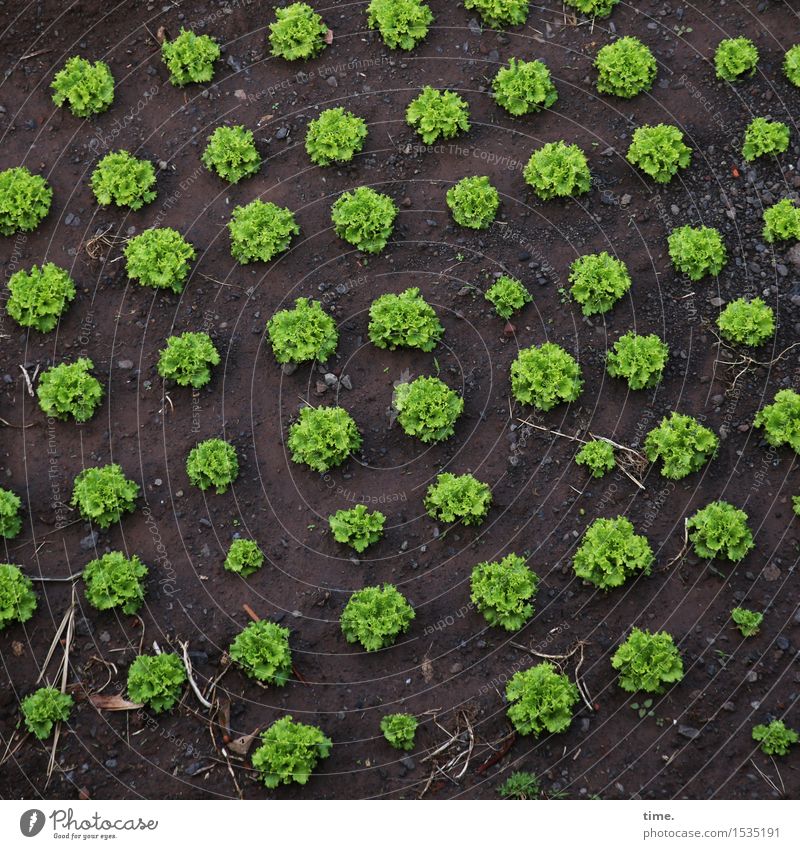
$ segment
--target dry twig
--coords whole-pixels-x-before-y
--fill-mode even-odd
[[[795,342],[790,345],[770,361],[759,361],[745,354],[739,354],[738,358],[734,360],[723,360],[716,358],[714,362],[714,376],[716,373],[716,365],[723,365],[727,367],[729,371],[735,369],[740,369],[736,374],[727,390],[729,393],[735,390],[737,382],[744,376],[749,369],[755,366],[757,367],[770,368],[782,360],[786,354],[800,344],[800,342]],[[727,345],[717,335],[718,346],[724,348],[731,353],[735,353],[734,349]]]
[[[593,712],[595,710],[587,687],[580,677],[579,672],[584,660],[584,647],[589,644],[580,639],[571,650],[565,654],[559,655],[552,655],[541,653],[525,645],[510,641],[511,645],[519,649],[527,652],[537,657],[549,660],[562,661],[569,659],[579,652],[579,656],[575,670],[575,682],[582,699],[589,710]]]
[[[641,474],[648,465],[647,459],[637,451],[614,441],[609,438],[588,433],[592,440],[598,440],[606,442],[624,453],[621,457],[617,458],[617,465],[620,471],[627,477],[641,490],[645,490],[645,486],[632,474],[631,469]],[[551,435],[563,438],[585,445],[590,441],[580,437],[571,435],[539,425],[528,420],[520,418],[519,421],[528,426]]]
[[[683,544],[678,554],[669,561],[663,568],[668,569],[685,556],[689,549],[688,532],[688,520],[684,519],[684,537]]]
[[[126,243],[126,238],[119,236],[110,236],[109,233],[114,225],[109,224],[104,228],[99,230],[89,239],[79,247],[79,251],[83,249],[92,260],[103,260],[103,248],[110,250],[118,245]]]
[[[61,675],[61,684],[60,689],[62,694],[66,692],[69,672],[69,661],[74,633],[74,622],[77,609],[77,588],[73,582],[70,607],[62,623],[65,627],[66,631],[64,646],[64,652],[59,670]],[[57,748],[60,737],[61,723],[56,724],[47,772],[46,787],[49,782],[55,769]]]
[[[31,378],[25,366],[20,364],[19,367],[23,374],[25,381],[28,393],[30,397],[35,397],[35,393],[33,387],[33,381],[34,383],[40,367],[38,363]]]
[[[202,705],[207,709],[213,709],[213,704],[206,699],[201,692],[194,678],[192,666],[188,651],[188,641],[178,644],[182,647],[183,655],[183,662],[191,688]]]

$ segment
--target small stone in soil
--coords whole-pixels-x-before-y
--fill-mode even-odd
[[[94,548],[99,538],[99,532],[93,530],[91,533],[82,539],[81,539],[79,544],[81,549],[85,551],[90,550]]]

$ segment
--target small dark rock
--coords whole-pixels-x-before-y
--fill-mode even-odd
[[[88,535],[81,539],[79,544],[82,551],[87,551],[92,550],[96,545],[99,538],[99,532],[93,531]]]

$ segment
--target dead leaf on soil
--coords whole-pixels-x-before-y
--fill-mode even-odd
[[[223,696],[218,698],[217,703],[218,712],[217,715],[217,724],[225,734],[230,734],[230,712],[231,704],[230,699]]]
[[[12,641],[12,651],[15,656],[18,657],[22,656],[24,653],[24,645],[19,641]]]
[[[117,694],[94,694],[89,696],[89,701],[99,710],[117,711],[134,710],[143,707],[143,703],[137,703],[129,701]]]
[[[433,678],[433,668],[431,660],[426,656],[423,660],[421,665],[421,669],[422,673],[425,683],[430,683]]]
[[[250,748],[258,735],[257,731],[251,734],[242,736],[234,740],[227,746],[228,750],[237,755],[243,757],[247,755]]]

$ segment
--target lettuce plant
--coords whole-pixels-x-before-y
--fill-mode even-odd
[[[668,345],[656,334],[642,335],[630,331],[619,338],[607,355],[607,370],[610,376],[624,378],[632,390],[651,388],[661,381],[669,353]]]
[[[689,167],[693,150],[683,142],[683,134],[679,128],[673,125],[659,124],[654,126],[643,126],[636,129],[626,157],[629,162],[639,168],[659,183],[668,183],[677,173],[679,169]]]
[[[629,692],[643,691],[649,693],[660,694],[666,689],[666,685],[675,683],[683,679],[684,669],[680,653],[671,635],[665,632],[652,633],[634,627],[629,636],[617,649],[611,660],[613,668],[619,670],[619,686]]]
[[[294,308],[281,310],[274,314],[267,324],[267,330],[276,360],[280,363],[301,363],[313,360],[324,362],[335,352],[339,340],[339,336],[335,321],[324,310],[319,302],[299,297],[295,302]]]
[[[224,569],[247,578],[263,566],[265,558],[257,543],[251,539],[235,539],[230,546],[224,562]]]
[[[575,457],[576,463],[587,467],[593,477],[600,478],[615,468],[616,464],[613,446],[604,440],[597,439],[588,442],[578,451]]]
[[[375,586],[367,587],[352,594],[341,615],[340,620],[342,631],[348,643],[359,642],[367,652],[379,650],[393,644],[399,635],[407,631],[415,615],[414,610],[403,595],[392,585],[384,583],[383,587]]]
[[[509,631],[519,630],[533,615],[533,601],[538,591],[539,577],[528,567],[524,558],[516,554],[512,553],[498,561],[480,563],[471,572],[471,601],[490,625],[499,626]]]
[[[531,404],[541,411],[546,412],[562,402],[572,402],[579,397],[583,384],[580,367],[575,359],[566,351],[557,344],[546,342],[541,345],[520,350],[510,369],[512,393],[515,399],[522,403]]]
[[[434,310],[422,297],[418,288],[412,287],[399,294],[384,294],[371,303],[369,314],[370,318],[368,331],[371,342],[378,348],[393,350],[398,347],[416,348],[425,352],[430,352],[435,348],[444,333],[444,329]]]
[[[419,135],[427,146],[434,143],[440,138],[447,139],[455,137],[459,132],[466,132],[470,129],[469,114],[469,107],[466,101],[453,91],[435,89],[426,85],[420,93],[408,106],[406,112],[406,121]]]
[[[33,266],[27,271],[22,269],[12,274],[8,281],[9,296],[6,305],[7,312],[21,327],[31,327],[43,333],[53,330],[70,303],[75,297],[76,291],[75,284],[66,270],[52,263],[46,263],[42,266]]]
[[[784,72],[788,80],[796,86],[800,87],[800,43],[787,50],[784,58],[783,67]]]
[[[239,468],[236,450],[233,445],[219,438],[211,438],[197,444],[190,452],[187,459],[186,468],[189,481],[203,491],[214,486],[217,494],[224,494],[238,476]]]
[[[705,226],[695,227],[686,225],[673,229],[668,238],[669,253],[675,268],[686,275],[693,281],[697,281],[708,275],[717,276],[727,261],[727,252],[721,234],[714,228]]]
[[[588,192],[591,185],[591,177],[585,153],[576,145],[559,141],[545,144],[533,153],[525,167],[523,175],[526,182],[542,200],[549,200],[553,198],[575,196]]]
[[[514,771],[498,789],[498,793],[501,798],[508,800],[534,800],[540,797],[542,792],[541,785],[538,778],[532,773],[523,771]]]
[[[13,622],[26,622],[32,617],[37,605],[37,599],[32,587],[32,581],[25,576],[17,566],[5,563],[0,565],[0,631]]]
[[[416,732],[418,725],[418,721],[414,715],[399,713],[384,716],[380,723],[380,728],[386,740],[393,748],[408,751],[413,749]]]
[[[740,607],[737,607],[731,610],[731,618],[738,628],[742,636],[746,638],[758,634],[760,626],[763,621],[763,614]]]
[[[650,575],[654,557],[650,544],[645,536],[636,534],[633,525],[627,518],[621,516],[613,519],[598,518],[587,528],[573,559],[573,568],[577,576],[604,590],[622,586],[628,578],[639,572]]]
[[[716,48],[714,59],[716,74],[717,78],[730,82],[737,81],[746,75],[751,77],[755,72],[759,58],[759,53],[754,43],[746,37],[737,38],[728,38],[721,41]]]
[[[285,7],[275,9],[276,20],[269,25],[270,32],[269,37],[272,55],[280,57],[288,61],[306,60],[319,54],[325,48],[328,28],[320,16],[307,3],[295,2]]]
[[[750,301],[740,298],[728,304],[718,317],[717,324],[721,335],[726,341],[752,346],[758,346],[774,335],[775,327],[773,310],[758,297]]]
[[[241,666],[247,675],[259,681],[278,686],[284,686],[290,678],[292,671],[292,657],[289,645],[290,630],[266,619],[249,624],[239,633],[230,646],[229,651],[230,658]]]
[[[424,500],[424,505],[429,515],[436,520],[448,523],[460,521],[465,525],[476,525],[483,521],[493,500],[490,487],[470,474],[455,475],[451,473],[441,473],[428,488]]]
[[[511,57],[507,67],[501,68],[493,79],[493,89],[495,101],[511,115],[520,116],[537,112],[552,106],[558,99],[557,89],[552,81],[549,69],[541,60],[524,61]]]
[[[128,558],[121,552],[113,551],[89,562],[84,568],[82,576],[86,586],[86,597],[90,604],[98,610],[106,610],[114,608],[121,608],[123,612],[130,614],[136,613],[144,600],[145,592],[144,579],[148,573],[148,569],[136,555]]]
[[[792,389],[779,390],[774,397],[773,403],[764,407],[756,416],[754,422],[755,427],[764,428],[766,441],[772,445],[778,447],[788,444],[795,452],[800,454],[800,395]]]
[[[198,389],[207,384],[211,378],[211,367],[220,364],[220,356],[208,334],[201,332],[186,332],[178,336],[172,336],[167,339],[166,347],[159,352],[158,372],[164,379],[172,379],[180,386],[191,386]]]
[[[208,170],[216,174],[221,178],[233,184],[258,172],[261,166],[261,158],[256,147],[253,132],[240,125],[234,126],[218,126],[208,138],[208,143],[202,155],[201,160]]]
[[[717,454],[719,440],[715,433],[702,425],[694,418],[673,411],[670,415],[663,418],[660,424],[651,430],[645,439],[644,448],[649,461],[654,463],[660,459],[663,463],[661,473],[664,477],[676,480],[681,479],[698,470]]]
[[[0,537],[7,539],[12,539],[18,535],[22,526],[22,521],[20,516],[21,504],[21,499],[13,492],[4,488],[0,487]]]
[[[464,0],[464,7],[468,10],[473,10],[479,13],[485,25],[492,28],[499,29],[510,26],[518,26],[524,24],[527,18],[529,7],[529,0]]]
[[[21,706],[23,717],[27,730],[40,740],[47,739],[51,734],[55,725],[68,720],[74,703],[73,697],[51,687],[41,687],[22,701]]]
[[[386,46],[393,49],[411,50],[427,36],[429,26],[434,20],[430,7],[421,0],[371,0],[367,10],[367,20],[369,28],[378,30]]]
[[[508,275],[501,275],[485,293],[485,299],[493,305],[498,316],[506,320],[515,312],[521,309],[528,303],[532,301],[532,297],[524,285],[517,279]]]
[[[363,185],[352,192],[343,192],[332,206],[331,217],[336,233],[347,242],[367,253],[378,253],[384,249],[393,230],[394,223],[398,210],[392,198]]]
[[[565,0],[565,4],[569,6],[577,9],[586,15],[601,18],[608,17],[619,0]]]
[[[0,234],[9,236],[21,231],[33,231],[49,212],[52,199],[52,190],[44,178],[33,174],[25,167],[15,167],[0,171]]]
[[[398,413],[397,420],[407,435],[417,437],[424,443],[443,441],[455,433],[455,424],[464,409],[464,401],[458,394],[438,378],[422,376],[410,382],[400,383],[395,389],[393,404]]]
[[[764,210],[763,217],[764,221],[763,236],[766,242],[773,243],[780,240],[787,240],[791,239],[800,240],[800,210],[795,201],[785,198]]]
[[[761,743],[761,751],[770,756],[774,755],[783,756],[787,755],[791,746],[797,743],[800,738],[797,732],[786,726],[782,720],[773,720],[768,725],[760,724],[753,727],[752,732],[752,738],[756,741]]]
[[[81,357],[72,363],[63,363],[45,370],[40,377],[37,388],[37,393],[39,404],[45,415],[60,419],[72,418],[78,422],[85,422],[92,418],[104,394],[102,384],[90,373],[94,363],[89,359]]]
[[[353,453],[361,447],[362,438],[355,422],[346,410],[340,407],[304,407],[300,411],[298,420],[290,426],[287,444],[294,462],[307,464],[313,470],[324,473],[341,464]]]
[[[138,159],[124,150],[109,153],[100,160],[91,176],[91,187],[98,203],[104,206],[112,204],[121,207],[127,207],[135,211],[154,200],[157,194],[154,188],[156,181],[155,169],[149,160]]]
[[[126,261],[126,272],[130,278],[138,281],[140,285],[161,289],[170,290],[176,293],[182,292],[189,273],[190,265],[196,255],[194,247],[172,228],[151,228],[130,239],[124,250]]]
[[[565,731],[571,723],[573,715],[573,707],[579,698],[578,689],[565,674],[557,672],[555,666],[548,662],[542,662],[528,669],[516,672],[507,684],[505,694],[510,706],[508,710],[508,717],[519,734],[525,735],[532,734],[537,737],[544,732],[557,733]]]
[[[129,668],[127,683],[127,689],[130,700],[146,705],[156,714],[170,709],[179,701],[182,690],[187,681],[186,671],[180,658],[174,653],[162,653],[154,655],[140,655],[136,657]]]
[[[318,727],[293,721],[291,716],[287,715],[273,723],[261,736],[261,745],[253,752],[252,763],[266,787],[273,789],[282,784],[289,784],[293,782],[303,785],[307,783],[319,761],[328,757],[333,744]]]
[[[587,316],[608,311],[630,289],[631,280],[627,267],[624,262],[611,256],[606,251],[596,254],[588,254],[577,258],[571,265],[569,278],[573,298],[581,305],[583,314]]]
[[[257,199],[244,206],[237,206],[233,211],[231,219],[228,225],[231,239],[231,253],[238,262],[245,264],[255,261],[268,262],[275,256],[288,248],[294,235],[299,234],[300,230],[293,213],[287,208],[278,206],[271,202],[265,202]]]
[[[690,540],[698,557],[707,558],[721,557],[736,562],[741,561],[754,546],[752,535],[747,523],[747,514],[727,502],[719,500],[710,503],[695,513],[686,523]]]
[[[305,148],[313,163],[322,166],[351,162],[355,154],[361,151],[368,133],[366,121],[362,118],[339,107],[323,110],[317,118],[309,122],[305,142]]]
[[[101,61],[93,63],[79,56],[73,56],[68,59],[62,69],[56,73],[51,84],[53,91],[53,101],[58,107],[66,103],[74,116],[85,118],[103,112],[110,106],[114,98],[114,79],[107,64]]]
[[[368,511],[363,504],[359,504],[348,510],[340,510],[328,517],[328,523],[335,540],[340,543],[347,544],[357,552],[361,553],[369,546],[380,540],[382,536],[386,517],[381,511]]]
[[[170,73],[170,81],[173,85],[182,86],[192,83],[202,83],[211,81],[214,73],[214,63],[219,59],[221,52],[215,40],[210,35],[199,35],[182,27],[177,38],[162,42],[161,56]]]
[[[498,191],[491,185],[487,176],[472,176],[463,178],[447,191],[446,200],[455,222],[461,226],[473,229],[487,229],[495,219],[500,203]]]
[[[135,502],[140,493],[140,488],[137,483],[125,477],[121,467],[117,464],[108,464],[104,466],[84,468],[75,478],[70,506],[77,507],[82,518],[104,529],[114,523],[119,522],[124,514],[135,510]]]
[[[788,150],[790,133],[789,128],[786,124],[778,121],[771,121],[762,117],[757,117],[751,121],[746,129],[742,152],[746,161],[751,162],[760,157],[767,155],[784,153]]]
[[[603,47],[599,51],[594,64],[598,72],[597,89],[599,93],[629,99],[643,92],[651,89],[657,73],[656,61],[650,49],[637,38],[629,35]]]

